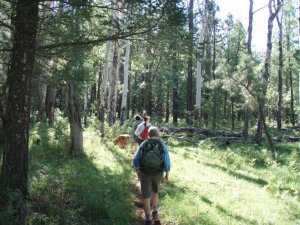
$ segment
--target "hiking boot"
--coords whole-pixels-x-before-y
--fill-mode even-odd
[[[155,221],[159,220],[158,211],[153,211],[152,213],[152,217],[154,221]]]
[[[151,225],[152,224],[151,221],[147,221],[146,219],[145,225]]]

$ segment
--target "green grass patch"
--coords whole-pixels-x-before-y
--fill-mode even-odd
[[[290,144],[281,144],[276,146],[278,153],[278,160],[273,160],[270,152],[266,150],[265,146],[261,146],[246,144],[235,144],[228,147],[219,147],[217,143],[206,141],[199,142],[198,146],[183,144],[174,140],[168,142],[172,163],[172,170],[169,183],[164,184],[161,195],[161,207],[166,223],[185,225],[216,224],[216,225],[227,224],[300,224],[300,197],[300,161],[298,143]]]
[[[73,157],[68,154],[68,145],[63,132],[60,136],[56,135],[57,127],[50,128],[45,125],[38,125],[32,129],[31,136],[30,158],[29,169],[29,188],[32,200],[31,205],[33,211],[27,219],[27,224],[54,224],[52,225],[78,224],[82,225],[86,224],[121,225],[131,224],[135,218],[133,186],[133,173],[130,164],[130,155],[125,151],[115,147],[111,142],[100,143],[99,135],[91,130],[84,133],[84,155],[77,157]],[[59,130],[65,130],[63,125]],[[37,138],[41,141],[36,142]]]
[[[299,143],[281,143],[275,145],[277,156],[275,161],[266,144],[260,145],[239,142],[222,147],[218,141],[199,141],[196,136],[190,143],[170,138],[166,140],[170,153],[172,165],[169,182],[163,184],[160,193],[160,212],[165,225],[221,225],[268,224],[277,225],[300,224],[300,160]],[[38,123],[31,127],[30,137],[29,170],[30,212],[26,220],[27,225],[128,225],[133,224],[137,215],[134,203],[133,171],[131,164],[130,146],[127,150],[120,149],[112,143],[113,138],[122,133],[131,134],[131,121],[121,127],[117,124],[110,128],[105,125],[106,137],[100,141],[98,126],[92,117],[89,122],[92,126],[85,128],[84,135],[84,155],[74,157],[68,154],[69,140],[69,130],[67,121],[61,117],[52,127],[42,123]]]

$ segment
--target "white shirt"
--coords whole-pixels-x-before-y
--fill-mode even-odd
[[[143,123],[140,123],[135,131],[135,135],[139,137],[141,139],[139,135],[142,133],[145,127],[145,122],[141,122]],[[148,120],[146,123],[146,127],[150,127],[151,125],[151,124]]]

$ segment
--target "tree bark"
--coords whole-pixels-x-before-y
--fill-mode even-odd
[[[73,81],[68,81],[67,85],[68,103],[68,110],[69,114],[68,115],[70,126],[70,136],[71,142],[70,149],[70,153],[74,155],[78,155],[82,153],[83,151],[83,135],[81,121],[78,101],[76,96],[75,85]]]
[[[131,44],[129,40],[127,40],[126,43],[125,58],[124,67],[124,71],[123,88],[122,96],[121,111],[121,125],[123,125],[126,119],[127,111],[127,103],[128,85],[128,79],[129,67],[130,49],[130,44]]]
[[[84,114],[84,126],[86,127],[88,126],[87,121],[87,119],[89,111],[89,107],[88,94],[88,90],[86,86],[86,90],[84,92],[84,100],[83,98],[84,102],[83,104]]]
[[[48,85],[47,89],[46,102],[46,113],[49,125],[54,123],[54,113],[55,109],[56,93],[56,88],[52,85]]]
[[[101,84],[100,97],[100,103],[98,111],[98,116],[100,124],[99,125],[100,136],[103,137],[104,137],[105,133],[104,129],[105,119],[105,105],[107,93],[107,85],[109,72],[109,68],[110,60],[112,49],[112,42],[110,41],[108,42],[107,43],[106,55],[105,64],[103,70],[103,76]]]
[[[296,123],[294,108],[294,98],[293,83],[293,79],[292,72],[290,69],[289,73],[289,77],[290,89],[290,93],[291,99],[290,99],[291,115],[291,122],[294,128],[296,124]]]
[[[89,114],[94,111],[94,105],[97,98],[97,83],[95,82],[92,86],[91,88],[89,101],[88,102],[88,106]]]
[[[188,56],[187,83],[187,107],[186,122],[188,125],[192,125],[193,102],[193,44],[194,24],[193,20],[194,14],[193,15],[194,4],[194,0],[190,0],[189,2],[188,17],[189,36],[188,51]]]
[[[31,85],[35,54],[36,35],[38,19],[38,1],[34,0],[19,0],[14,2],[16,8],[14,20],[13,44],[10,71],[8,75],[8,98],[4,123],[5,135],[5,140],[2,163],[2,168],[0,180],[0,209],[7,209],[11,200],[12,206],[15,210],[13,224],[25,224],[26,209],[25,204],[25,198],[28,193],[28,188],[27,184],[28,178],[28,154],[29,132],[30,113],[31,101]],[[4,194],[9,192],[21,193],[19,195],[15,195],[17,199],[10,199],[9,195]]]
[[[235,120],[234,105],[234,100],[235,99],[231,98],[231,130],[233,131],[235,127]]]
[[[39,81],[38,84],[38,112],[37,121],[41,121],[45,120],[45,108],[46,98],[47,88],[47,84],[43,82]]]
[[[267,46],[265,59],[263,73],[263,88],[262,92],[258,95],[258,100],[259,104],[263,107],[265,103],[265,96],[267,92],[269,77],[270,62],[272,49],[272,40],[273,22],[281,7],[281,1],[277,0],[277,4],[275,4],[275,0],[269,0],[269,6],[268,4],[269,10],[268,26],[267,41]],[[255,141],[260,144],[262,137],[263,122],[262,120],[264,116],[260,113],[264,111],[263,108],[259,111],[259,116],[255,137]],[[273,13],[273,7],[275,11]]]
[[[112,73],[110,86],[111,92],[111,94],[109,98],[109,103],[110,107],[109,114],[109,126],[111,127],[115,122],[116,105],[117,95],[117,86],[119,71],[119,42],[116,40],[114,43],[114,52],[112,66]]]
[[[277,114],[276,118],[277,122],[277,128],[280,132],[282,128],[282,78],[283,60],[282,39],[282,12],[279,19],[279,15],[277,14],[276,18],[277,20],[279,32],[278,43],[279,52],[278,61],[278,91],[277,110]]]
[[[249,16],[248,31],[247,48],[247,52],[249,56],[252,56],[252,39],[253,21],[253,0],[249,0]],[[250,107],[245,102],[244,114],[243,135],[243,139],[246,140],[247,140],[249,135],[248,133],[249,127],[250,112]]]
[[[247,47],[247,53],[250,55],[252,55],[252,38],[253,22],[253,0],[249,0],[249,12],[248,16],[249,14],[248,30]]]
[[[178,121],[178,110],[179,104],[178,106],[179,101],[178,88],[178,80],[177,58],[177,52],[174,51],[173,53],[172,60],[173,80],[173,107],[172,111],[173,115],[173,124],[176,125],[177,125]]]
[[[97,84],[97,96],[96,98],[99,102],[100,100],[101,87],[102,83],[102,71],[103,73],[102,68],[102,67],[100,64],[99,69]]]
[[[204,53],[200,52],[197,58],[196,81],[196,100],[195,119],[196,121],[200,121],[201,115],[201,108],[202,92],[201,94],[202,88],[202,62]],[[199,36],[199,43],[202,47],[203,45],[204,37],[206,32],[207,22],[207,1],[204,1],[203,13],[201,21],[201,28]]]
[[[213,28],[213,53],[212,70],[212,74],[213,80],[215,80],[215,76],[216,60],[216,25],[214,21]],[[213,101],[212,124],[213,129],[217,128],[216,127],[216,121],[217,117],[216,113],[217,103],[217,92],[215,88],[213,91]]]
[[[262,118],[261,120],[264,128],[265,134],[266,134],[269,146],[272,152],[272,153],[274,160],[276,156],[276,152],[275,152],[272,139],[268,131],[268,127],[267,127],[264,115],[263,107],[264,106],[259,103],[259,112]]]

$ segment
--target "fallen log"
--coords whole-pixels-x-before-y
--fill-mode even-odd
[[[195,138],[197,140],[219,140],[224,142],[229,141],[229,142],[238,141],[248,141],[243,139],[242,135],[240,132],[236,132],[221,130],[206,129],[202,128],[184,127],[177,128],[175,127],[160,127],[161,135],[162,138],[174,138],[178,140],[181,140],[191,142],[195,142]],[[281,136],[276,136],[272,137],[272,140],[276,142],[296,142],[300,141],[300,137],[299,136],[291,135],[279,135]],[[253,137],[250,136],[248,139],[249,140],[253,140]],[[265,140],[265,135],[263,135],[263,139]]]
[[[160,131],[166,133],[166,134],[175,133],[180,133],[184,132],[185,133],[197,134],[202,134],[208,136],[229,136],[238,137],[242,137],[242,134],[238,132],[233,132],[222,130],[217,130],[200,128],[186,127],[177,128],[167,127],[159,127]]]

